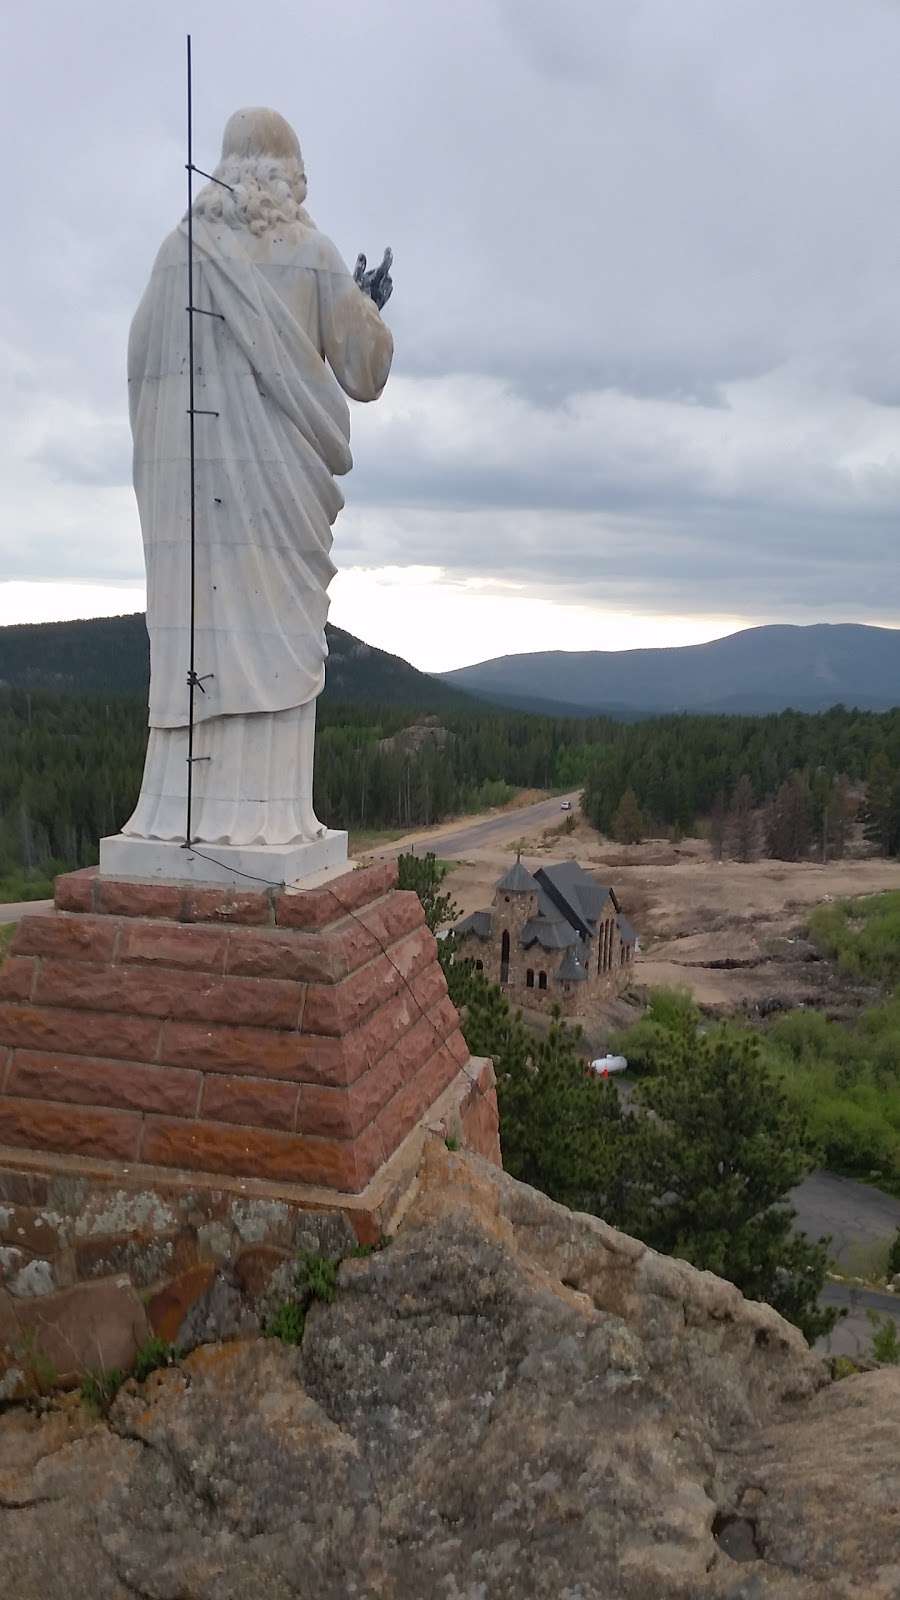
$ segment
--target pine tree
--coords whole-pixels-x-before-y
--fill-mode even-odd
[[[727,819],[727,834],[729,851],[738,861],[746,863],[755,859],[759,849],[759,825],[754,803],[753,784],[747,773],[741,775],[735,787]]]
[[[795,861],[804,859],[809,850],[811,833],[810,818],[810,795],[806,780],[799,774],[795,773],[783,783],[767,808],[765,827],[768,854],[780,860]]]
[[[427,925],[433,933],[455,920],[459,911],[450,894],[440,892],[441,885],[449,869],[446,864],[437,862],[434,852],[428,852],[424,857],[418,857],[413,853],[403,853],[398,856],[398,888],[405,890],[414,890],[418,895],[423,905]]]
[[[647,1204],[640,1151],[644,1133],[643,1120],[630,1116],[614,1085],[587,1072],[580,1032],[555,1019],[546,1035],[536,1033],[524,1023],[520,1012],[513,1013],[503,992],[467,962],[443,961],[451,997],[461,1010],[464,1035],[471,1054],[492,1056],[495,1065],[504,1169],[572,1209],[592,1212],[620,1225],[634,1227],[645,1213]]]
[[[831,855],[838,859],[844,857],[849,827],[856,815],[856,804],[851,793],[849,778],[842,773],[833,780],[831,801],[829,805],[828,828]]]
[[[654,1197],[641,1237],[658,1250],[680,1257],[734,1282],[748,1298],[767,1301],[813,1340],[831,1329],[837,1314],[817,1305],[827,1271],[827,1240],[816,1244],[793,1232],[794,1214],[785,1201],[790,1190],[811,1170],[815,1158],[806,1128],[765,1068],[758,1041],[724,1025],[706,1036],[699,1033],[699,1014],[692,1021],[682,1015],[670,1032],[666,1068],[639,1082],[635,1096],[654,1116],[645,1127],[644,1176]]]
[[[883,751],[874,756],[869,768],[864,811],[865,837],[876,845],[883,855],[894,855],[900,851],[900,774]]]
[[[710,827],[709,836],[711,852],[715,861],[722,862],[725,844],[727,820],[725,798],[724,791],[720,789],[716,795],[710,815]]]
[[[638,844],[643,839],[645,828],[644,820],[634,789],[627,788],[621,798],[611,823],[611,831],[614,839],[624,844]]]

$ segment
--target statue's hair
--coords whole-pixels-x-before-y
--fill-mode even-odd
[[[307,181],[302,159],[267,155],[237,156],[228,154],[215,169],[215,176],[222,182],[209,184],[198,194],[193,206],[193,214],[212,223],[222,222],[233,228],[247,227],[257,237],[272,228],[298,222],[308,227],[315,226],[303,206],[307,191]]]

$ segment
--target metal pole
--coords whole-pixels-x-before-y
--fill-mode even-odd
[[[188,678],[189,694],[189,707],[185,847],[190,847],[192,840],[192,787],[196,672],[195,663],[195,601],[196,579],[195,472],[194,344],[193,228],[192,223],[192,183],[193,177],[191,37],[188,33],[187,38],[187,177],[188,199],[187,224],[188,276],[189,406],[190,536],[190,654]]]

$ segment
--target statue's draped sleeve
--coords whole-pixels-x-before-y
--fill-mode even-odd
[[[324,264],[319,276],[320,339],[324,355],[345,393],[357,401],[368,402],[377,399],[383,391],[389,374],[393,351],[392,336],[370,297],[360,290],[336,251],[332,246],[334,263]]]

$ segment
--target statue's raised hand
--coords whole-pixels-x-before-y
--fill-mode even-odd
[[[393,286],[390,270],[393,259],[392,250],[388,247],[385,251],[381,262],[378,267],[367,271],[367,259],[365,254],[359,253],[353,275],[358,287],[371,298],[379,310],[383,308],[392,293]]]

